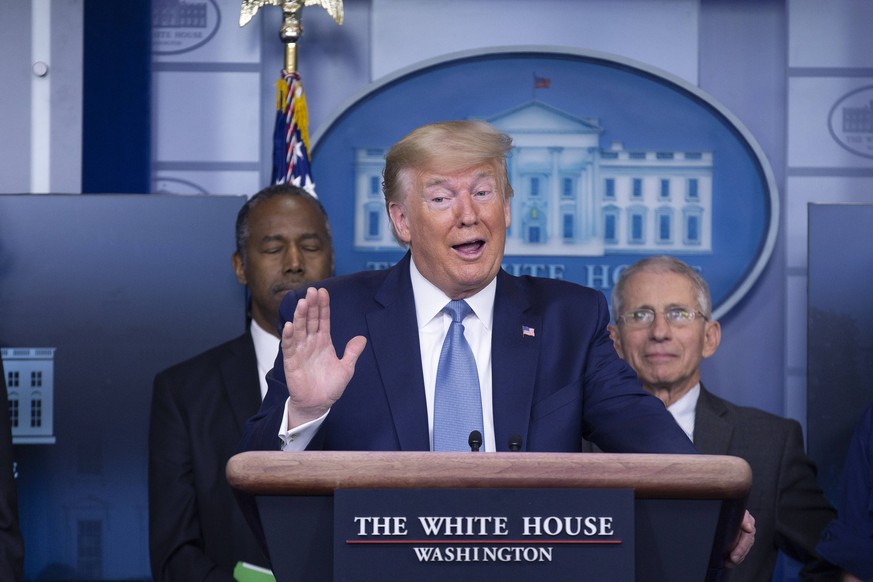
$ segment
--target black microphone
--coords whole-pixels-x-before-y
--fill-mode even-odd
[[[471,449],[471,452],[478,452],[482,444],[482,436],[481,432],[477,430],[473,430],[470,434],[468,438],[468,443]]]
[[[509,450],[512,452],[517,452],[521,451],[522,445],[522,439],[521,435],[515,434],[509,437]]]

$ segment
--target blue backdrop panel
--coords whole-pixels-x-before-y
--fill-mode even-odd
[[[873,275],[873,247],[870,234],[873,230],[873,205],[814,205],[809,205],[808,302],[808,449],[819,468],[821,485],[830,499],[835,501],[839,488],[839,481],[851,431],[865,408],[873,399]]]
[[[149,579],[147,535],[147,433],[152,381],[158,371],[244,331],[244,291],[233,275],[230,258],[234,248],[234,219],[245,197],[101,196],[22,195],[0,197],[0,347],[54,347],[54,445],[17,445],[15,450],[28,579]]]
[[[108,2],[97,0],[85,0],[83,6],[82,171],[82,191],[86,193],[140,193],[149,191],[151,165],[151,72],[152,0],[128,0],[124,2]]]

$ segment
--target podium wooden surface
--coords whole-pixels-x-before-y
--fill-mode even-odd
[[[392,489],[397,488],[626,488],[635,490],[638,523],[651,513],[653,522],[665,519],[682,519],[679,513],[696,501],[716,502],[717,523],[714,532],[694,531],[694,518],[686,519],[690,537],[711,535],[706,581],[726,580],[729,572],[721,566],[739,528],[752,480],[751,470],[745,461],[736,457],[709,455],[672,455],[585,453],[468,453],[305,451],[301,452],[245,452],[232,457],[227,466],[227,478],[232,487],[258,498],[263,519],[265,506],[259,502],[279,498],[309,500],[293,506],[303,512],[288,521],[299,535],[311,527],[318,540],[300,550],[302,556],[318,547],[330,546],[332,540],[324,532],[324,520],[331,517],[330,500],[335,489],[348,488]],[[664,577],[675,560],[667,554],[678,551],[688,542],[673,531],[658,531],[659,525],[638,528],[638,537],[646,537],[638,546],[658,546],[653,548],[641,547],[637,556],[637,580],[681,579]],[[298,564],[301,579],[330,580],[330,555],[315,560],[311,569]],[[270,537],[269,527],[265,524],[266,536]]]

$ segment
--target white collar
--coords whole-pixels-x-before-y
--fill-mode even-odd
[[[451,299],[442,291],[424,277],[416,267],[414,260],[410,260],[410,274],[415,302],[417,322],[419,329],[423,327],[437,316]],[[496,276],[487,286],[473,296],[467,297],[466,301],[470,306],[476,316],[487,329],[491,330],[493,319],[493,310],[496,291]]]
[[[667,409],[674,417],[676,421],[693,443],[693,437],[695,425],[696,410],[696,406],[700,393],[700,384],[699,382],[679,399],[670,405]]]

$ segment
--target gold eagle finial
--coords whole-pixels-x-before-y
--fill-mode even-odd
[[[301,0],[242,0],[240,16],[240,27],[245,26],[263,5],[269,5],[281,7],[286,14],[299,12],[301,5]],[[305,6],[322,6],[338,25],[342,25],[344,16],[342,0],[304,0]]]
[[[291,72],[296,72],[296,43],[302,33],[301,13],[303,6],[322,6],[337,23],[342,26],[343,18],[343,5],[342,0],[242,0],[240,16],[240,27],[244,26],[248,23],[261,7],[266,5],[279,6],[283,9],[283,23],[279,32],[280,39],[285,45],[285,63],[284,70]]]

